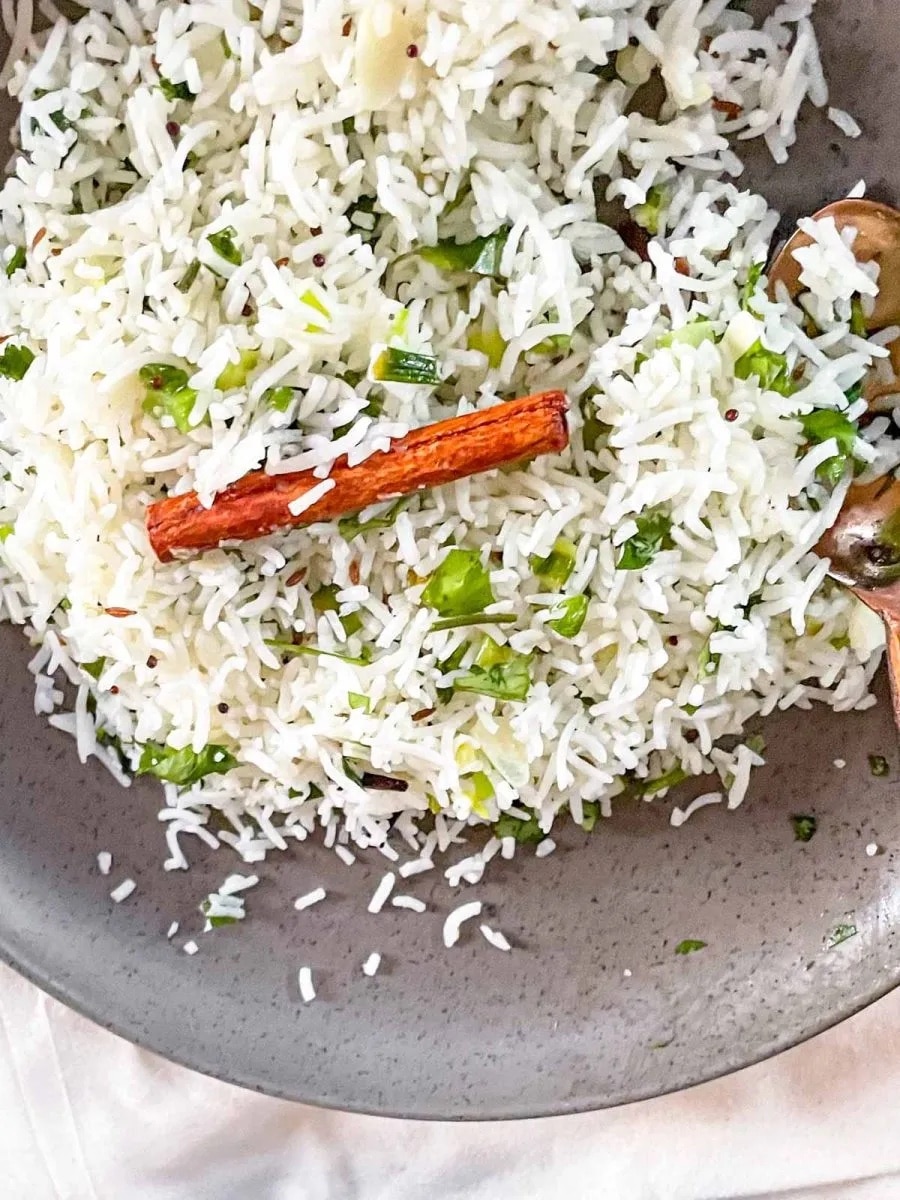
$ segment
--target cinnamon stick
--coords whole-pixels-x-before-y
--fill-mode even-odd
[[[374,454],[357,466],[349,467],[345,457],[337,460],[328,478],[333,487],[296,516],[288,506],[323,481],[310,471],[271,475],[261,470],[251,472],[219,494],[210,507],[204,508],[195,492],[164,499],[149,506],[146,521],[151,546],[161,561],[170,561],[178,552],[207,550],[224,543],[262,537],[278,529],[329,520],[389,500],[546,453],[562,451],[568,443],[566,416],[568,401],[563,392],[550,391],[422,427],[393,442],[389,450]]]

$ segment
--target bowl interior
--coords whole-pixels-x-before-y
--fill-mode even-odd
[[[477,892],[489,917],[516,945],[508,956],[471,937],[447,953],[441,945],[441,920],[460,899],[433,872],[404,886],[430,904],[423,917],[392,909],[371,917],[365,907],[387,863],[375,853],[349,869],[317,844],[269,861],[248,901],[248,921],[203,937],[192,959],[179,946],[202,926],[196,903],[236,864],[201,849],[190,873],[165,874],[158,788],[143,780],[124,792],[98,766],[78,764],[72,743],[33,715],[27,644],[18,629],[0,628],[6,686],[0,694],[0,954],[43,987],[124,1036],[210,1074],[279,1095],[346,1108],[427,1117],[493,1117],[559,1113],[613,1104],[685,1086],[763,1057],[822,1029],[883,993],[897,981],[895,850],[900,844],[896,738],[885,699],[865,713],[787,712],[766,722],[769,758],[738,813],[705,808],[677,832],[668,824],[670,801],[625,806],[591,836],[569,830],[551,859],[495,863]],[[862,120],[866,136],[850,143],[819,113],[808,112],[790,165],[775,170],[756,146],[748,151],[748,179],[791,216],[813,210],[865,177],[875,196],[896,200],[893,170],[900,148],[898,59],[900,8],[873,0],[820,0],[817,22],[834,100]],[[315,970],[319,1000],[301,1004],[295,974],[305,963]],[[815,813],[819,831],[808,845],[794,840],[791,815]],[[329,901],[298,915],[291,899],[321,883]],[[109,889],[127,875],[138,881],[135,895],[118,907],[109,901]],[[867,761],[872,752],[889,757],[892,776],[873,779]],[[359,968],[372,949],[385,956],[380,975],[367,980]],[[685,958],[673,950],[686,937],[704,940],[707,948]],[[95,866],[100,849],[114,854],[113,874],[103,879]],[[839,925],[856,927],[856,935],[831,949],[828,940]],[[174,919],[182,930],[172,943],[164,935]],[[872,858],[864,850],[871,841],[886,849]]]

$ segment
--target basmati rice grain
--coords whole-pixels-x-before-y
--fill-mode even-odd
[[[136,885],[135,881],[128,877],[110,892],[110,896],[113,901],[118,904],[125,900],[135,891]]]
[[[391,905],[397,908],[410,910],[419,913],[426,911],[426,904],[419,899],[408,895],[397,895],[392,898]]]
[[[313,981],[311,968],[308,966],[303,966],[299,969],[297,978],[301,998],[304,1003],[309,1003],[316,998],[316,993]]]
[[[455,945],[459,940],[461,927],[463,923],[479,916],[482,911],[482,903],[478,901],[472,901],[460,905],[447,916],[443,926],[443,942],[445,947],[449,948]]]
[[[495,930],[486,924],[481,924],[479,928],[484,937],[491,945],[500,950],[505,951],[510,951],[511,947],[510,943],[502,932]]]
[[[390,896],[395,884],[395,876],[393,872],[389,872],[384,875],[370,901],[368,907],[369,914],[376,914],[380,912]]]
[[[102,851],[97,854],[97,863],[100,874],[105,876],[109,874],[112,866],[113,860],[112,854],[107,851]]]
[[[364,974],[370,977],[374,976],[378,971],[381,961],[381,955],[377,952],[372,952],[365,961],[362,968]]]
[[[326,891],[323,887],[319,887],[295,899],[294,904],[294,908],[299,911],[306,909],[318,903],[326,898]]]

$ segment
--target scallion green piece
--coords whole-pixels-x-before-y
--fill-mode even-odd
[[[372,365],[372,378],[380,382],[388,382],[430,385],[437,385],[440,381],[437,357],[389,346],[382,350]]]
[[[194,260],[186,269],[182,276],[175,285],[177,290],[183,293],[187,293],[195,281],[199,273],[201,265],[200,260]]]
[[[588,612],[589,602],[587,595],[579,594],[564,599],[554,606],[553,612],[560,614],[547,621],[550,628],[562,636],[568,638],[573,638],[579,633],[583,626]]]
[[[849,324],[851,334],[863,338],[867,337],[866,317],[864,313],[861,299],[855,296],[851,302],[850,319]]]
[[[435,609],[441,617],[454,617],[480,613],[495,600],[488,571],[482,564],[478,551],[453,547],[430,577],[422,594],[422,603]]]
[[[616,565],[618,570],[635,570],[643,568],[650,563],[659,551],[672,548],[673,544],[670,535],[672,523],[671,518],[661,510],[655,509],[636,517],[637,531],[622,545],[620,556]]]
[[[159,77],[159,86],[164,95],[167,100],[172,101],[182,100],[187,101],[193,101],[194,95],[186,82],[174,83],[161,75]]]
[[[555,542],[550,554],[545,557],[534,555],[529,558],[530,568],[540,581],[546,591],[560,591],[571,575],[575,567],[577,552],[575,544],[565,537],[560,537]]]
[[[817,831],[817,817],[810,815],[795,815],[790,818],[794,833],[795,840],[805,843],[809,842]]]
[[[461,243],[451,240],[441,240],[434,246],[420,248],[418,254],[423,260],[443,271],[462,272],[499,278],[501,258],[509,233],[508,228],[502,228],[489,235],[476,238],[466,243]]]
[[[533,816],[525,819],[509,814],[504,814],[494,823],[493,828],[494,835],[499,838],[511,837],[519,844],[535,844],[543,840],[547,836],[541,829],[537,817]]]
[[[368,713],[370,708],[369,698],[362,694],[354,692],[348,692],[348,701],[349,707],[353,710],[362,710]]]
[[[666,193],[661,187],[653,185],[647,192],[645,201],[632,209],[631,214],[633,220],[653,236],[658,235],[663,207],[666,202]]]
[[[13,254],[7,263],[5,269],[8,279],[18,270],[26,267],[26,250],[22,247],[16,247]]]
[[[662,775],[644,782],[640,788],[640,794],[644,797],[655,795],[677,785],[689,777],[687,773],[681,766],[677,766]]]
[[[455,691],[481,694],[501,700],[512,701],[525,701],[531,687],[531,670],[532,656],[510,652],[506,660],[486,667],[477,663],[468,670],[457,676],[452,685]]]
[[[6,524],[0,524],[0,544],[4,543],[14,532],[14,524],[4,523]]]
[[[753,376],[757,377],[761,389],[774,391],[785,396],[791,395],[796,389],[789,371],[786,355],[765,348],[758,338],[746,352],[736,360],[734,369],[736,378],[747,380]]]
[[[359,514],[341,518],[338,523],[339,532],[348,542],[358,535],[378,530],[385,530],[392,526],[397,516],[409,503],[409,498],[402,497],[389,506],[384,513],[362,520]]]
[[[234,240],[237,236],[237,231],[232,226],[228,226],[207,236],[207,240],[218,255],[230,264],[237,266],[242,262],[242,255]]]
[[[707,947],[707,942],[696,939],[683,939],[675,948],[675,954],[680,955],[687,955],[701,950]]]
[[[827,409],[819,409],[798,418],[803,428],[804,435],[810,443],[819,444],[834,437],[838,447],[838,453],[819,465],[816,472],[817,477],[825,484],[835,486],[843,476],[848,464],[852,459],[854,446],[858,433],[857,426],[842,413]]]
[[[339,614],[340,604],[337,598],[337,594],[340,589],[336,584],[322,585],[311,597],[314,610],[318,613],[323,613],[331,611]],[[354,611],[343,616],[338,617],[347,635],[351,636],[359,631],[363,625],[362,617],[358,611]]]
[[[508,343],[495,328],[472,328],[467,335],[467,348],[484,354],[491,369],[496,369],[500,366]]]
[[[435,621],[431,627],[430,632],[437,632],[464,627],[497,624],[514,624],[517,619],[515,615],[502,613],[495,614],[481,613],[476,613],[469,615],[454,616]]]
[[[263,402],[269,407],[275,410],[283,413],[287,411],[293,399],[294,389],[287,386],[282,386],[269,389],[263,395]]]
[[[29,369],[35,357],[33,352],[26,346],[20,346],[8,344],[0,355],[0,377],[17,381],[21,381]]]
[[[369,647],[364,647],[359,656],[353,656],[333,651],[327,651],[313,646],[298,644],[277,639],[264,639],[266,645],[286,656],[301,657],[305,656],[334,658],[354,665],[363,666],[369,665],[372,660],[372,653]]]
[[[740,302],[742,310],[751,311],[751,301],[756,292],[764,270],[764,262],[756,262],[750,265],[744,284],[741,289]]]
[[[241,350],[239,354],[238,362],[229,362],[220,373],[215,382],[215,386],[220,390],[225,391],[237,389],[244,387],[249,375],[257,365],[259,358],[259,353],[255,350]]]
[[[189,420],[197,398],[197,391],[187,385],[188,373],[181,368],[162,363],[150,363],[140,368],[139,378],[148,387],[143,404],[144,411],[155,416],[168,415],[181,433],[186,434],[194,427]]]
[[[189,747],[178,750],[153,742],[148,742],[143,747],[137,770],[138,774],[151,774],[162,780],[187,788],[210,774],[225,774],[237,765],[237,758],[222,745],[210,744],[197,754]]]

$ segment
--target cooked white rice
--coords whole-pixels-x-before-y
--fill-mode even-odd
[[[720,0],[614,0],[587,7],[570,0],[516,0],[472,9],[460,0],[271,0],[250,19],[237,1],[127,5],[98,0],[80,21],[31,36],[29,4],[20,4],[11,89],[22,103],[18,152],[0,202],[9,278],[0,271],[0,330],[36,356],[22,379],[0,379],[0,612],[32,637],[38,708],[125,782],[136,767],[167,776],[166,753],[215,772],[169,770],[164,813],[170,870],[188,866],[193,838],[230,846],[250,864],[323,826],[327,844],[352,863],[347,843],[383,848],[393,822],[423,870],[471,824],[493,824],[511,809],[546,833],[569,799],[580,823],[628,787],[659,793],[669,778],[718,771],[733,806],[743,796],[755,758],[733,742],[749,719],[791,705],[866,706],[880,648],[854,624],[855,603],[810,551],[839,508],[848,479],[823,487],[815,473],[837,451],[833,440],[807,450],[797,413],[849,406],[845,396],[884,348],[849,333],[853,292],[874,293],[873,273],[854,264],[850,236],[814,224],[803,275],[817,293],[806,308],[740,293],[752,264],[765,260],[777,215],[738,185],[740,140],[758,135],[784,160],[802,103],[828,105],[807,0],[782,4],[761,28]],[[206,501],[249,469],[327,471],[341,454],[358,463],[414,425],[551,386],[571,396],[571,447],[566,453],[417,496],[381,527],[348,538],[326,523],[162,566],[153,558],[143,524],[148,501],[195,487]],[[498,610],[516,624],[435,632],[421,592],[451,543],[480,552]],[[529,656],[530,690],[522,703],[451,690],[487,634],[507,653]],[[497,279],[445,273],[414,253],[447,237],[462,241],[508,229]],[[384,343],[436,355],[444,381],[437,388],[385,383],[371,412],[370,357]],[[183,368],[196,395],[183,431],[145,406],[139,369],[160,363]],[[736,363],[759,337],[803,381],[790,397],[736,375]],[[644,262],[596,212],[595,192],[659,229]],[[625,547],[657,508],[671,521],[670,541],[640,570],[616,569]],[[546,590],[531,566],[565,536],[575,548],[567,582]],[[635,91],[656,70],[668,93],[658,118],[631,111]],[[561,597],[588,596],[587,618],[573,637],[555,631]],[[295,637],[348,657],[283,657],[266,642]],[[858,442],[871,471],[895,465],[896,451]],[[404,792],[361,786],[363,770],[402,779]],[[215,250],[216,236],[231,228],[235,263]],[[395,884],[389,872],[368,907],[379,912]],[[270,403],[271,388],[295,389],[284,413]],[[510,858],[516,840],[498,828],[495,849]],[[219,895],[217,913],[234,916],[244,903]],[[853,134],[852,118],[830,108],[831,119]],[[480,879],[483,857],[456,879]],[[313,603],[330,586],[331,611]]]

